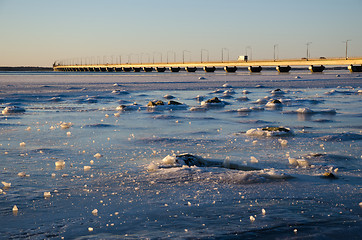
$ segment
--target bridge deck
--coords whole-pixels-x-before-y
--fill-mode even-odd
[[[227,66],[231,67],[235,66],[238,67],[261,66],[301,66],[320,65],[339,66],[358,65],[362,65],[362,58],[351,58],[347,59],[316,59],[284,60],[277,60],[275,61],[271,60],[243,61],[235,61],[213,62],[186,62],[158,63],[136,63],[114,64],[89,64],[63,65],[58,65],[54,66],[54,70],[61,70],[64,68],[112,68],[133,67],[137,68],[150,67],[179,67],[183,68],[188,67],[219,67],[223,67]]]

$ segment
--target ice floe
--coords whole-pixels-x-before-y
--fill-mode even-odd
[[[123,104],[117,107],[116,110],[119,111],[131,111],[140,110],[141,107],[142,106],[136,103],[132,103],[134,104],[127,105],[123,105]]]
[[[203,101],[201,102],[201,106],[210,108],[214,108],[223,107],[225,106],[225,102],[221,100],[220,100],[216,97],[209,99],[205,101]]]
[[[190,181],[222,183],[238,184],[249,183],[262,182],[274,180],[284,180],[292,177],[283,173],[279,173],[273,169],[265,169],[263,170],[252,167],[241,165],[227,161],[218,161],[208,160],[201,157],[186,153],[184,154],[166,156],[162,161],[157,163],[153,162],[147,166],[147,169],[151,175],[153,181],[164,182],[162,181],[173,182],[179,182]]]
[[[284,127],[263,127],[265,128],[249,129],[246,133],[246,135],[253,136],[265,136],[269,137],[276,136],[282,136],[289,135],[293,134],[293,131],[291,129]]]

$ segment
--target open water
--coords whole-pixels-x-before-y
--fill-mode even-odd
[[[362,77],[356,73],[351,74],[346,71],[326,71],[322,74],[310,74],[306,70],[287,74],[267,72],[261,74],[187,73],[82,74],[72,73],[0,73],[0,122],[0,199],[0,239],[261,239],[360,239],[362,204],[362,152]],[[176,162],[174,156],[189,152],[203,164],[186,164],[181,161]],[[216,96],[222,103],[203,106],[202,102]],[[162,100],[166,106],[147,107],[148,101]],[[269,127],[283,127],[289,131],[276,132],[261,130]],[[171,97],[183,105],[167,107]],[[6,107],[17,106],[18,113],[6,113]],[[116,110],[119,105],[125,105],[128,111]]]

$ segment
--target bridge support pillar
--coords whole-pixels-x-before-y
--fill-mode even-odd
[[[319,73],[324,72],[322,71],[326,68],[322,65],[318,66],[311,65],[310,67],[309,65],[309,70],[313,73]]]
[[[188,72],[196,72],[197,70],[197,68],[195,67],[185,67],[185,70]]]
[[[154,69],[158,72],[165,72],[166,68],[164,67],[157,67]]]
[[[236,66],[230,67],[232,66],[225,66],[224,69],[226,72],[231,73],[236,72],[237,71],[237,67]]]
[[[353,72],[362,72],[362,65],[360,66],[353,66],[352,64],[348,66],[348,70],[352,73]]]
[[[168,69],[172,72],[179,72],[180,71],[180,67],[171,67]]]
[[[210,67],[206,66],[204,66],[203,69],[205,72],[214,72],[216,70],[215,66]]]
[[[286,73],[290,71],[291,69],[292,68],[288,65],[289,66],[277,66],[276,69],[279,73]]]
[[[255,67],[257,66],[249,66],[248,69],[251,73],[257,73],[261,72],[262,68],[261,66]]]

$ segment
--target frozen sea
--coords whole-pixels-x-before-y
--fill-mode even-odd
[[[283,75],[270,70],[257,75],[241,72],[235,74],[198,72],[194,73],[55,73],[0,72],[0,141],[0,239],[343,239],[361,239],[362,190],[362,76],[357,73],[327,70],[322,75],[300,70]],[[203,164],[187,164],[177,160],[184,153],[191,154]],[[161,99],[165,105],[147,107],[148,102]],[[221,103],[205,104],[201,102],[218,97]],[[170,99],[183,105],[166,105]]]

